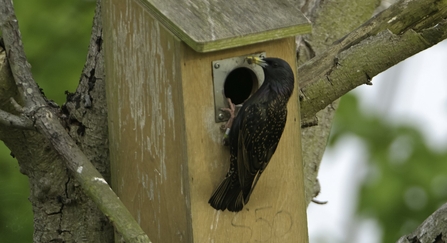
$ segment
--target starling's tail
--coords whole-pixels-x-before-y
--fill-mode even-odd
[[[236,212],[241,211],[243,207],[243,196],[241,188],[239,183],[237,179],[235,180],[230,176],[225,178],[216,190],[211,197],[208,202],[212,207],[218,210],[222,210],[228,209],[229,211]]]

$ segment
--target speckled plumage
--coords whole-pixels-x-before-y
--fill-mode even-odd
[[[225,178],[210,198],[209,202],[212,207],[219,210],[240,211],[249,200],[251,194],[260,176],[268,164],[276,149],[284,129],[286,123],[287,113],[287,103],[293,91],[294,85],[294,78],[292,70],[287,62],[278,58],[267,58],[263,59],[255,58],[252,60],[263,68],[265,76],[264,82],[257,92],[250,97],[243,105],[232,124],[229,136],[230,150],[230,168]]]

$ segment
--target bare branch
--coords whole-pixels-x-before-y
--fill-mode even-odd
[[[32,121],[26,117],[22,116],[17,116],[7,112],[0,109],[0,124],[2,124],[6,126],[10,126],[14,128],[24,129],[28,129],[30,130],[34,129]]]
[[[316,113],[352,89],[363,84],[370,84],[372,77],[405,59],[447,38],[447,2],[434,0],[423,1],[411,0],[402,0],[382,12],[331,46],[328,50],[299,67],[299,72],[301,80],[300,87],[303,99],[301,103],[303,122],[312,119]]]
[[[398,243],[406,243],[435,242],[433,243],[440,242],[445,242],[447,233],[447,222],[445,219],[447,216],[447,204],[445,204],[437,210],[429,217],[413,232],[407,235],[401,237],[398,241]]]
[[[297,37],[297,56],[299,65],[303,63],[327,50],[331,44],[370,19],[377,7],[377,0],[366,0],[358,1],[354,5],[352,0],[320,1],[307,0],[302,10],[312,23],[312,34]],[[340,99],[338,99],[317,113],[314,119],[303,120],[301,132],[302,146],[302,155],[304,164],[305,174],[304,172],[305,182],[306,202],[310,204],[312,198],[316,197],[320,192],[321,187],[317,178],[320,165],[327,144],[331,129],[334,116]],[[298,73],[298,81],[301,82],[301,73]]]
[[[14,79],[25,102],[24,115],[28,117],[33,121],[37,131],[43,135],[49,140],[53,147],[65,161],[67,166],[86,193],[97,204],[100,209],[114,224],[119,234],[121,234],[126,242],[150,242],[149,239],[101,175],[87,158],[68,134],[65,129],[60,123],[56,114],[46,102],[32,76],[29,64],[24,53],[18,24],[11,1],[9,0],[0,0],[0,27],[2,31],[8,59],[10,64]]]
[[[12,97],[10,99],[11,104],[15,110],[16,111],[19,113],[23,113],[25,111],[23,107]]]

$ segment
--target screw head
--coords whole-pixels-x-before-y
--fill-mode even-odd
[[[216,69],[220,68],[220,64],[219,63],[215,63],[214,66],[215,70]]]

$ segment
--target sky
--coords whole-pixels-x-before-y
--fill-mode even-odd
[[[428,145],[435,150],[445,149],[447,145],[447,40],[436,45],[407,59],[373,78],[373,86],[363,85],[352,91],[359,99],[362,110],[382,116],[390,122],[397,124],[410,124],[418,127],[423,134]],[[380,227],[372,220],[366,220],[360,221],[354,218],[359,183],[366,174],[366,168],[365,147],[360,139],[349,135],[334,147],[325,151],[319,173],[319,179],[321,186],[321,192],[317,199],[321,201],[330,201],[325,205],[311,204],[308,208],[308,222],[310,243],[329,243],[345,242],[380,243]]]

